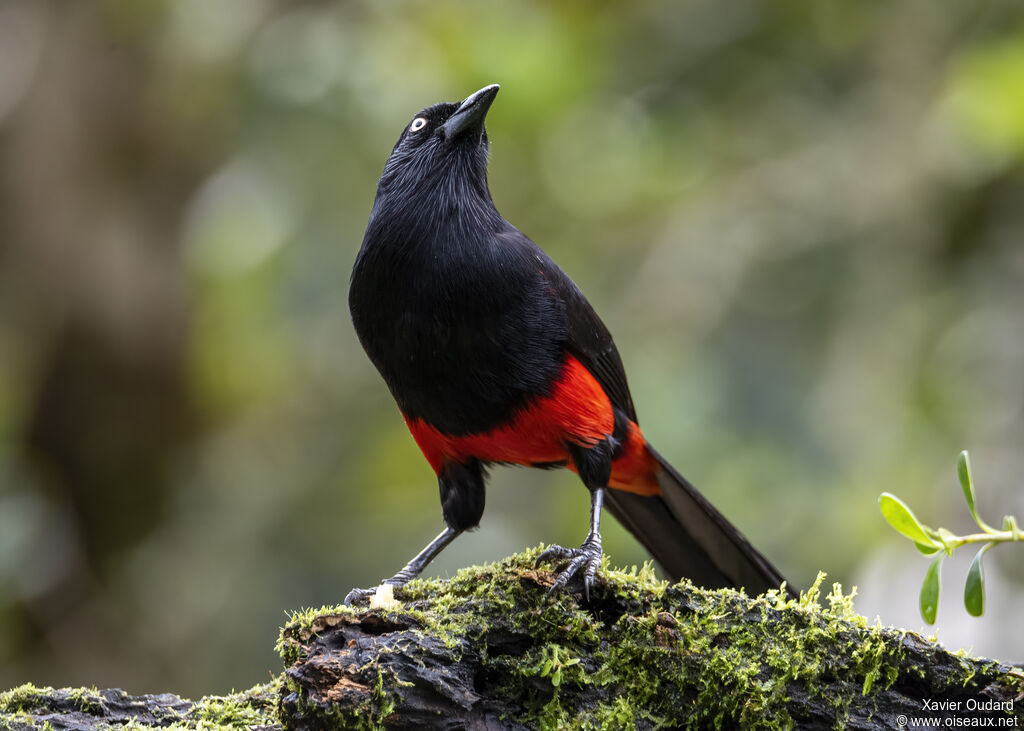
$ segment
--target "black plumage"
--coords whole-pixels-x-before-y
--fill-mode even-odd
[[[387,583],[399,585],[415,575],[460,532],[476,525],[482,512],[489,440],[500,443],[525,411],[555,407],[572,359],[578,361],[607,397],[606,413],[581,413],[581,422],[609,423],[605,433],[580,437],[567,425],[559,460],[521,455],[510,461],[544,467],[569,464],[591,491],[591,531],[580,549],[551,548],[546,557],[571,559],[555,584],[562,587],[581,569],[588,593],[601,556],[599,518],[605,499],[610,510],[647,548],[673,578],[689,577],[707,586],[742,586],[758,592],[781,585],[782,575],[717,511],[641,437],[621,358],[608,331],[577,286],[552,259],[497,212],[487,186],[488,138],[482,122],[498,90],[493,84],[457,104],[439,104],[420,111],[399,137],[380,179],[366,233],[352,273],[349,304],[358,337],[437,472],[446,530]],[[653,471],[646,494],[608,488],[629,440]],[[423,440],[434,439],[450,451],[431,455]],[[349,601],[366,595],[366,590],[354,590]]]

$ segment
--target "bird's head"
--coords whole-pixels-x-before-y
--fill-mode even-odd
[[[479,90],[461,102],[436,104],[417,113],[405,127],[392,151],[378,185],[378,203],[381,197],[404,199],[443,196],[460,196],[478,194],[490,202],[486,179],[488,141],[484,125],[484,119],[499,89],[499,85],[493,84]]]

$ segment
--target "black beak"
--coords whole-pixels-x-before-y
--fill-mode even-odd
[[[445,136],[449,140],[468,130],[480,130],[483,126],[484,119],[500,87],[498,84],[492,84],[479,90],[465,99],[456,111],[443,125]]]

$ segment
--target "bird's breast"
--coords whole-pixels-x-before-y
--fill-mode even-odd
[[[532,267],[480,246],[465,246],[424,248],[396,252],[363,252],[353,273],[350,301],[355,328],[363,346],[388,385],[406,418],[423,420],[444,433],[456,435],[488,430],[508,419],[534,396],[547,394],[557,378],[564,359],[564,309]]]

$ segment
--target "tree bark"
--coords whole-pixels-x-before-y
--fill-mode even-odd
[[[326,729],[360,725],[393,728],[463,729],[741,727],[854,728],[944,728],[965,723],[1022,726],[1024,676],[1019,668],[994,661],[955,655],[913,633],[870,625],[852,610],[852,599],[835,586],[824,608],[819,605],[818,584],[799,601],[775,594],[751,598],[735,591],[706,591],[684,584],[668,587],[643,570],[637,575],[604,570],[600,587],[586,603],[579,594],[545,597],[554,575],[531,568],[531,553],[485,569],[467,570],[449,582],[414,584],[393,608],[329,611],[294,617],[282,634],[283,655],[288,662],[282,707],[284,726],[293,729]]]
[[[133,696],[120,689],[63,689],[41,688],[25,685],[0,694],[0,731],[106,731],[117,727],[152,728],[224,729],[278,731],[282,728],[277,719],[277,695],[279,683],[273,682],[227,696],[209,696],[199,701],[191,701],[170,693],[137,695]]]
[[[1020,728],[1024,723],[1024,672],[1017,666],[954,654],[912,632],[869,625],[836,585],[822,603],[818,582],[797,601],[777,591],[753,598],[732,590],[706,591],[687,584],[667,585],[646,569],[628,573],[604,569],[589,602],[575,588],[548,598],[554,573],[533,568],[536,550],[495,565],[466,569],[449,581],[413,582],[390,606],[326,608],[295,613],[282,632],[278,646],[287,669],[276,681],[236,694],[189,701],[170,694],[131,697],[119,690],[56,690],[25,686],[0,694],[0,731],[80,729],[90,731],[132,723],[137,727],[235,730],[385,728],[460,729],[850,728],[854,729],[991,727]]]

